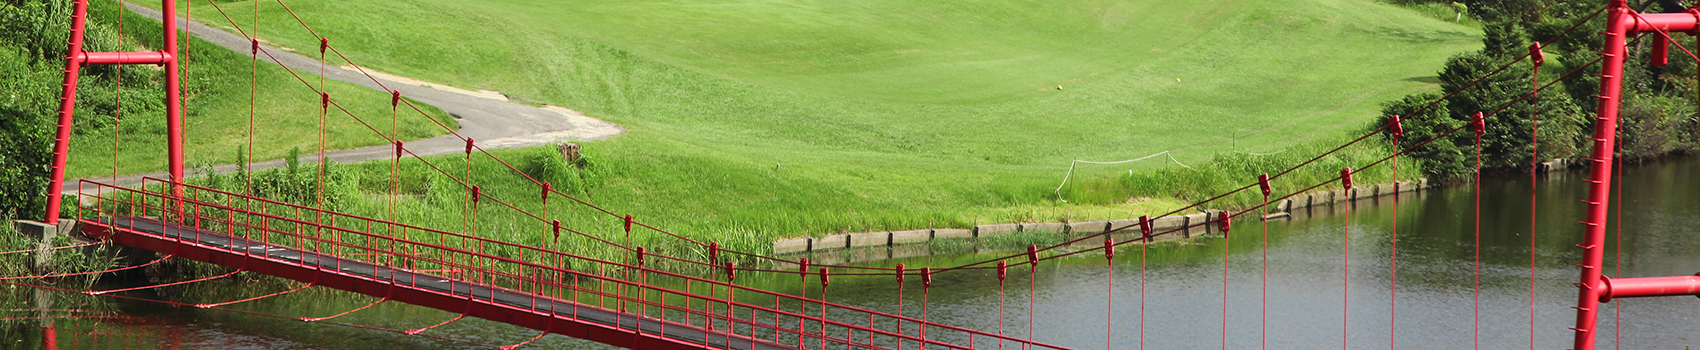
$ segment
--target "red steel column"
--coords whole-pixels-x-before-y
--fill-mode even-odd
[[[42,337],[43,335],[43,349],[48,350],[58,350],[56,331],[56,329],[50,321],[49,326],[43,328]]]
[[[1617,298],[1653,297],[1664,296],[1700,295],[1700,275],[1687,276],[1627,278],[1614,279],[1608,278],[1602,278],[1603,292],[1600,293],[1600,302],[1605,303]]]
[[[173,183],[173,195],[180,199],[183,195],[183,187],[174,184],[180,184],[184,182],[184,158],[179,79],[180,72],[177,33],[177,19],[174,0],[162,0],[164,52],[172,58],[166,61],[166,73],[167,77],[165,87],[167,91],[166,104],[168,136],[168,149],[170,178]]]
[[[1593,152],[1589,185],[1588,205],[1583,242],[1579,246],[1583,251],[1577,304],[1575,308],[1577,313],[1576,324],[1574,328],[1574,350],[1594,350],[1596,319],[1601,291],[1601,272],[1611,176],[1623,67],[1625,60],[1625,40],[1635,22],[1631,11],[1623,0],[1611,0],[1607,15],[1607,25],[1602,53],[1602,69]]]
[[[80,64],[77,58],[83,51],[83,37],[87,7],[87,0],[73,0],[73,13],[66,62],[65,72],[54,151],[55,159],[51,169],[51,176],[47,191],[48,200],[43,222],[50,225],[56,225],[58,221],[65,166],[67,162],[68,151],[72,128],[72,123]]]

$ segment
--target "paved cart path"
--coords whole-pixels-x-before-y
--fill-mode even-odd
[[[554,106],[536,107],[509,101],[492,92],[479,93],[450,88],[433,88],[440,85],[378,73],[368,69],[383,85],[400,92],[405,97],[440,108],[456,118],[460,124],[459,134],[477,140],[480,146],[490,149],[524,147],[563,141],[598,140],[623,132],[623,128],[569,109]],[[246,51],[250,44],[245,37],[177,17],[178,25],[196,37],[236,51]],[[464,151],[464,142],[450,134],[426,139],[406,141],[407,148],[420,156],[456,153]],[[349,163],[390,158],[392,147],[387,144],[367,147],[330,151],[325,156],[334,162]],[[320,72],[320,61],[267,45],[262,42],[261,46],[285,66],[313,74]],[[331,64],[324,67],[325,77],[382,91],[387,91],[361,72]],[[166,172],[120,176],[113,185],[128,186],[140,184],[144,177],[167,178]],[[126,8],[152,19],[159,20],[163,17],[159,11],[127,3]],[[253,169],[275,168],[285,165],[283,158],[251,163]],[[213,167],[218,172],[232,172],[238,169],[236,164],[221,164]],[[319,158],[317,153],[301,157],[301,164],[317,164]],[[68,181],[63,194],[76,194],[76,181]],[[90,180],[112,181],[112,177],[91,177]]]

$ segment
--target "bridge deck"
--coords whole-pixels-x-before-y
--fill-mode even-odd
[[[230,236],[224,234],[142,218],[116,217],[100,221],[83,220],[84,227],[103,232],[91,232],[97,235],[108,235],[120,244],[177,256],[291,279],[444,310],[601,342],[633,348],[687,349],[698,348],[757,350],[789,349],[793,347],[702,328],[514,290],[492,287],[437,275],[394,268]]]

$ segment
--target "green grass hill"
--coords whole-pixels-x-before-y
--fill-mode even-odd
[[[465,88],[496,90],[519,98],[576,109],[627,127],[629,133],[584,144],[592,165],[571,175],[590,200],[688,234],[719,238],[753,250],[775,237],[833,232],[1034,220],[1122,218],[1174,207],[1188,198],[1140,184],[1152,174],[1188,173],[1166,157],[1126,165],[1082,167],[1064,193],[1079,204],[1059,203],[1053,193],[1072,160],[1121,160],[1166,151],[1201,174],[1233,168],[1197,186],[1212,188],[1252,181],[1256,171],[1316,154],[1321,146],[1364,131],[1383,103],[1411,93],[1436,90],[1432,74],[1449,56],[1481,47],[1479,28],[1373,0],[1253,0],[1219,1],[1002,0],[922,3],[882,0],[527,1],[523,0],[298,0],[286,2],[357,62],[381,71]],[[289,47],[314,47],[316,40],[273,0],[259,3],[265,38]],[[536,206],[534,189],[481,162],[479,180],[523,205]],[[446,226],[459,225],[458,207],[409,198],[410,215]],[[598,233],[618,225],[555,209],[572,224]],[[224,21],[210,6],[195,6],[197,21]],[[545,149],[503,151],[515,159],[548,157]],[[510,224],[518,237],[530,237],[542,227]],[[361,167],[375,178],[387,176],[387,164]],[[406,187],[424,191],[433,180],[414,177]],[[252,3],[233,0],[220,5],[250,11]],[[1364,160],[1384,153],[1373,147],[1358,151]]]

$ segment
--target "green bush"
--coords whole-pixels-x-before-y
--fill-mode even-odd
[[[0,9],[0,90],[5,92],[0,98],[0,144],[9,145],[0,151],[0,214],[28,217],[39,215],[46,201],[42,194],[47,182],[54,143],[53,126],[57,124],[60,88],[57,83],[63,79],[63,59],[71,9],[68,1],[13,1]],[[78,84],[79,99],[74,114],[73,131],[75,135],[108,134],[118,122],[117,115],[160,115],[164,109],[159,70],[140,68],[120,69],[116,66],[91,66],[83,68]],[[91,51],[115,51],[133,49],[121,47],[120,38],[110,19],[117,9],[115,4],[104,2],[91,3],[91,19],[85,26],[85,49]],[[126,128],[157,129],[163,134],[164,123],[160,118],[135,118],[125,121]],[[122,84],[123,104],[117,102],[118,84]],[[75,211],[61,211],[68,216]]]
[[[550,183],[553,188],[562,193],[573,195],[587,193],[593,183],[594,171],[590,158],[582,153],[579,158],[569,161],[565,160],[557,151],[557,146],[553,145],[547,147],[538,147],[530,148],[530,154],[526,155],[526,164],[521,170],[526,174],[536,180]]]
[[[1481,138],[1481,164],[1486,170],[1525,171],[1531,168],[1531,161],[1578,157],[1589,144],[1584,136],[1588,128],[1583,109],[1576,101],[1592,102],[1581,85],[1597,85],[1597,81],[1571,79],[1560,83],[1536,96],[1528,96],[1533,90],[1535,67],[1528,59],[1511,63],[1528,53],[1531,37],[1549,40],[1565,28],[1588,13],[1576,13],[1574,18],[1529,22],[1517,16],[1499,16],[1484,26],[1483,50],[1453,56],[1438,74],[1441,91],[1455,93],[1431,109],[1418,114],[1418,108],[1440,99],[1441,95],[1433,93],[1414,94],[1384,106],[1380,123],[1371,127],[1379,128],[1395,115],[1403,118],[1406,134],[1400,141],[1405,147],[1432,138],[1448,130],[1468,124],[1476,113],[1485,113],[1486,132]],[[1475,166],[1475,134],[1468,128],[1413,150],[1410,154],[1419,160],[1428,176],[1437,180],[1451,179],[1472,172]],[[1561,42],[1546,48],[1547,64],[1538,72],[1541,85],[1550,84],[1563,73],[1577,68],[1594,69],[1582,54],[1565,50],[1580,50],[1579,42]],[[1482,4],[1482,9],[1504,14],[1505,4]],[[1588,34],[1573,31],[1575,38],[1585,39]],[[1384,135],[1384,143],[1392,138]]]
[[[1625,100],[1620,108],[1619,131],[1620,156],[1631,158],[1642,158],[1653,157],[1676,151],[1687,151],[1695,149],[1695,107],[1692,100],[1663,96],[1635,97]]]
[[[1404,134],[1401,144],[1408,145],[1436,137],[1445,132],[1468,124],[1468,119],[1455,118],[1449,111],[1447,100],[1441,100],[1441,95],[1434,93],[1408,95],[1400,100],[1388,103],[1384,108],[1381,122],[1371,126],[1378,127],[1385,125],[1394,116],[1402,116],[1404,125]],[[1426,145],[1412,149],[1408,155],[1418,160],[1425,176],[1438,180],[1449,179],[1471,171],[1473,163],[1473,133],[1467,128],[1449,137],[1436,140]],[[1390,135],[1383,132],[1383,141],[1392,142]],[[1421,108],[1434,104],[1425,110]]]

